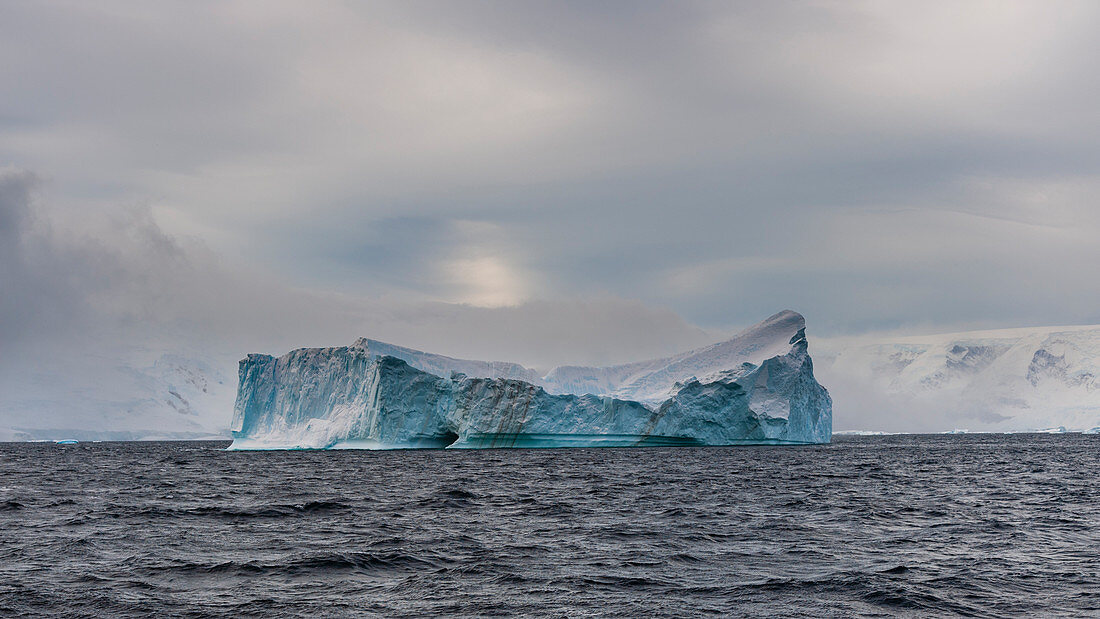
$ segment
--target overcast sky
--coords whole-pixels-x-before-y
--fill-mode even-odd
[[[0,2],[0,285],[0,331],[9,343],[37,344],[73,325],[145,338],[143,329],[176,329],[249,350],[341,343],[366,335],[453,354],[504,356],[532,364],[620,361],[684,348],[789,307],[802,312],[816,335],[1100,322],[1100,210],[1100,3],[1092,2],[343,2],[97,2]]]

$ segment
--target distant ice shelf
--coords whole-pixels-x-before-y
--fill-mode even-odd
[[[252,353],[239,364],[239,384],[232,425],[234,450],[273,449],[351,449],[674,446],[764,444],[785,445],[827,443],[831,438],[832,404],[828,391],[815,380],[802,315],[785,310],[725,341],[667,358],[609,367],[563,366],[542,376],[518,364],[454,359],[363,338],[346,347],[299,349],[278,358]]]

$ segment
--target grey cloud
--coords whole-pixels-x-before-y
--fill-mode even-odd
[[[203,244],[168,235],[152,219],[147,208],[119,207],[102,214],[94,230],[84,223],[79,230],[69,229],[59,213],[33,196],[39,181],[27,172],[9,171],[0,174],[0,234],[5,239],[4,288],[17,293],[5,295],[5,312],[0,318],[7,344],[20,340],[38,344],[53,337],[68,342],[79,331],[90,341],[89,328],[106,338],[117,336],[184,338],[224,342],[215,348],[238,356],[248,351],[284,351],[293,346],[336,345],[363,335],[431,349],[458,355],[480,355],[546,365],[575,361],[589,363],[638,355],[659,355],[713,336],[686,323],[674,313],[606,295],[586,300],[540,301],[514,307],[486,308],[378,295],[365,290],[356,295],[291,288],[267,275],[229,266]],[[378,250],[383,253],[402,245],[401,230],[418,234],[436,224],[403,220],[388,228],[394,244]],[[50,317],[52,308],[65,311],[59,318]]]
[[[33,194],[40,180],[30,172],[11,169],[0,169],[0,290],[4,291],[0,298],[0,337],[7,352],[0,361],[0,365],[14,361],[20,345],[33,342],[44,333],[53,333],[62,337],[83,326],[80,306],[84,292],[82,288],[88,281],[72,271],[69,266],[82,266],[84,257],[77,248],[67,248],[62,252],[53,252],[50,241],[52,232],[47,222],[41,220],[33,208]]]
[[[5,196],[1,276],[28,302],[3,299],[4,333],[28,341],[69,323],[138,339],[141,330],[203,333],[233,349],[282,349],[367,335],[456,354],[509,357],[541,365],[567,360],[561,342],[576,346],[576,361],[665,352],[672,336],[695,342],[693,322],[713,331],[731,330],[787,306],[806,313],[812,331],[827,334],[910,327],[924,330],[1098,321],[1098,292],[1079,274],[1100,259],[1093,241],[1100,233],[1095,197],[1100,181],[1100,73],[1094,70],[1100,9],[1092,2],[967,4],[695,2],[691,3],[337,2],[132,5],[131,3],[10,3],[0,6],[0,161],[49,175],[50,217],[37,212],[26,188]],[[459,301],[517,308],[464,308]],[[627,315],[621,331],[605,317]],[[510,324],[507,337],[487,327]]]
[[[1000,64],[984,50],[953,62],[911,40],[922,34],[920,18],[909,31],[884,8],[820,5],[809,10],[697,4],[681,12],[647,6],[609,15],[570,5],[533,10],[497,5],[462,11],[416,4],[406,24],[462,40],[553,57],[608,86],[588,108],[598,122],[578,121],[555,140],[527,144],[521,162],[595,154],[620,166],[608,169],[595,161],[590,175],[551,181],[522,182],[532,166],[501,167],[498,182],[457,188],[445,195],[409,193],[400,209],[427,217],[486,219],[499,223],[525,247],[524,263],[544,276],[541,295],[586,294],[601,290],[673,306],[692,319],[719,326],[748,322],[769,299],[795,297],[810,316],[838,329],[857,330],[864,319],[878,325],[934,320],[941,323],[1035,321],[1041,311],[1020,311],[1013,278],[1056,270],[1062,262],[1046,262],[1043,235],[1034,236],[1032,263],[1020,264],[1006,245],[1014,234],[1005,230],[1001,249],[973,257],[956,247],[951,272],[944,274],[940,239],[964,233],[984,237],[990,229],[977,221],[952,222],[935,211],[964,211],[996,217],[1020,215],[997,193],[1008,178],[1040,186],[1070,175],[1096,178],[1099,149],[1092,108],[1081,95],[1096,82],[1086,62],[1066,52],[1096,45],[1084,24],[1095,22],[1096,12],[1086,4],[1072,4],[1076,18],[1044,17],[1043,29],[1026,22],[947,13],[962,24],[944,38],[964,52],[967,19],[985,23],[976,43],[1006,52]],[[678,295],[652,286],[662,272],[710,262],[754,257],[778,259],[785,271],[764,270],[714,282],[711,294]],[[862,265],[852,266],[852,248],[906,235],[907,224],[868,230],[852,207],[867,209],[868,219],[884,209],[928,211],[924,245],[906,254],[910,264],[900,271],[887,242]],[[386,224],[393,212],[360,203],[331,211],[337,221],[365,229]],[[1066,290],[1073,301],[1044,309],[1049,322],[1088,320],[1088,291]],[[341,255],[349,280],[375,281],[388,264],[352,251]],[[1080,225],[1095,226],[1090,202],[1078,195],[1044,205]],[[434,240],[425,236],[408,255],[416,262],[430,263]],[[990,191],[977,193],[965,183],[972,177],[994,177]],[[850,227],[822,236],[820,229],[834,215]],[[1014,63],[1058,62],[1058,70],[1045,73]],[[1087,245],[1077,244],[1077,262],[1091,260]],[[1042,218],[1044,209],[1033,209],[1023,217]],[[992,277],[981,278],[989,264],[998,265]],[[304,251],[328,252],[321,244]]]

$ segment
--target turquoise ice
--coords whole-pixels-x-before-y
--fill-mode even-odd
[[[641,446],[826,443],[831,438],[831,400],[826,389],[815,380],[802,315],[785,310],[725,341],[668,358],[601,368],[571,366],[558,368],[542,377],[518,364],[458,360],[364,339],[348,347],[299,349],[281,357],[253,354],[240,362],[240,380],[232,427],[235,439],[231,449],[448,448]]]

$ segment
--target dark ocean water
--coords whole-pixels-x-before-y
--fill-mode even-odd
[[[421,616],[425,615],[668,616],[720,615],[829,616],[869,615],[1084,616],[1100,614],[1100,435],[968,435],[838,438],[828,447],[777,447],[365,452],[224,452],[225,443],[0,444],[0,614],[96,616]]]

